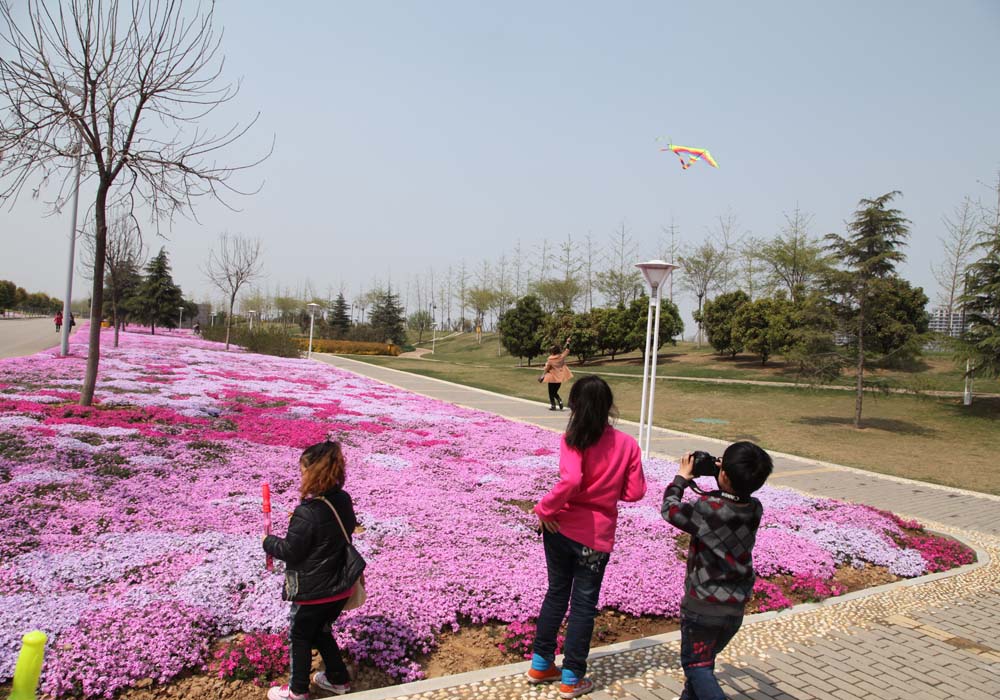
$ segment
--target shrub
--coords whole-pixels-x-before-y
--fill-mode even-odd
[[[312,348],[314,352],[320,352],[338,354],[379,355],[386,355],[397,356],[401,352],[398,345],[376,342],[368,342],[344,340],[322,339],[313,338]],[[308,349],[309,343],[308,338],[296,338],[299,348],[304,351]]]
[[[943,571],[971,563],[976,559],[973,551],[958,541],[931,535],[913,535],[906,538],[903,543],[904,547],[918,550],[925,561],[928,573]]]
[[[210,671],[218,674],[220,679],[245,680],[252,681],[255,685],[262,686],[276,677],[287,673],[289,666],[289,651],[284,635],[265,633],[248,633],[235,639],[224,642],[216,652],[208,665]]]
[[[792,580],[789,587],[792,592],[801,595],[806,601],[817,602],[833,596],[838,596],[846,592],[846,586],[835,581],[826,581],[814,575],[806,574],[795,576]]]
[[[287,330],[278,326],[260,324],[251,332],[247,326],[235,326],[231,329],[230,342],[251,352],[282,357],[299,357],[302,352],[296,338]],[[202,329],[202,337],[207,340],[221,342],[225,342],[225,328],[222,324]]]
[[[785,595],[781,588],[776,584],[766,580],[759,578],[755,581],[752,599],[758,602],[757,611],[761,612],[784,609],[792,606],[792,602]]]

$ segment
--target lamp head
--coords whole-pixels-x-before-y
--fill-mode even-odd
[[[637,263],[636,267],[640,269],[645,279],[653,291],[660,287],[668,278],[674,269],[679,269],[679,266],[657,259],[641,263]]]

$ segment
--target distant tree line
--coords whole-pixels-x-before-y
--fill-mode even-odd
[[[30,314],[39,314],[43,315],[54,314],[62,309],[63,302],[42,292],[29,293],[24,288],[9,280],[0,280],[0,313],[5,313],[10,310]]]

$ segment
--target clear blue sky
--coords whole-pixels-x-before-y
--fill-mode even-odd
[[[197,209],[198,222],[178,219],[162,241],[148,236],[151,249],[167,246],[178,283],[197,300],[210,292],[198,268],[221,230],[263,238],[269,286],[294,289],[308,277],[319,292],[345,285],[351,295],[375,279],[403,287],[410,272],[425,274],[432,265],[438,275],[464,258],[471,268],[512,249],[517,238],[528,251],[542,242],[593,235],[602,244],[623,220],[646,258],[655,254],[662,227],[674,221],[686,243],[698,243],[719,215],[732,211],[744,231],[768,238],[796,205],[814,215],[813,233],[842,232],[859,199],[901,189],[899,206],[912,221],[912,240],[903,274],[936,296],[930,269],[942,220],[966,195],[985,198],[1000,166],[1000,93],[997,89],[1000,2],[985,0],[814,3],[788,2],[578,2],[295,2],[226,2],[216,10],[225,30],[226,76],[243,79],[243,90],[221,116],[234,121],[261,111],[260,122],[231,158],[252,158],[276,138],[274,155],[242,183],[265,182],[260,195],[233,201],[240,213],[206,202]],[[0,216],[4,244],[0,274],[30,289],[63,295],[67,215],[45,218],[41,205],[26,198]],[[683,172],[672,155],[657,152],[656,136],[711,149],[722,168],[695,167]],[[74,297],[87,296],[79,282]]]

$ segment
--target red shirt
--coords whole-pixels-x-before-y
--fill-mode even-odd
[[[646,494],[646,484],[641,462],[641,451],[635,439],[609,425],[599,441],[582,452],[567,446],[564,435],[560,449],[560,479],[535,507],[535,512],[541,519],[558,521],[561,534],[596,551],[612,552],[617,522],[619,501],[637,502]]]

